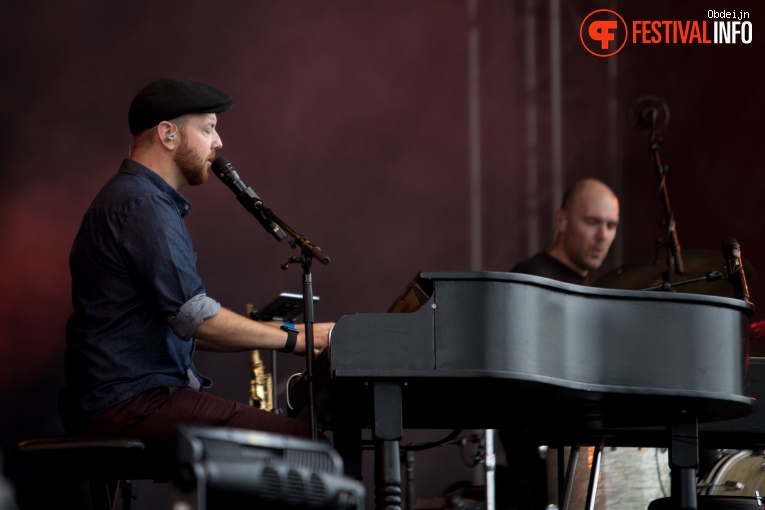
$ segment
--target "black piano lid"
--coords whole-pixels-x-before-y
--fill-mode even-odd
[[[530,275],[494,272],[419,272],[391,308],[409,313],[353,314],[341,318],[333,331],[330,353],[331,377],[336,385],[396,380],[405,384],[405,408],[408,398],[420,419],[405,411],[404,420],[417,427],[433,428],[440,407],[463,397],[479,408],[498,404],[528,406],[536,412],[551,409],[588,418],[610,419],[614,427],[623,422],[665,423],[667,414],[679,408],[692,410],[702,422],[746,416],[755,410],[747,389],[748,319],[755,312],[752,306],[738,299],[682,293],[609,289],[579,286]],[[492,428],[495,413],[476,412],[470,426]]]
[[[581,295],[614,299],[645,300],[660,300],[666,298],[672,302],[704,303],[730,307],[740,311],[750,317],[754,316],[755,308],[742,300],[717,296],[676,292],[612,289],[571,284],[548,278],[520,273],[504,272],[478,271],[450,272],[446,271],[423,271],[418,273],[409,283],[398,299],[394,302],[388,311],[393,311],[413,288],[423,289],[430,297],[436,282],[440,280],[518,282],[541,287],[546,287],[561,292]]]

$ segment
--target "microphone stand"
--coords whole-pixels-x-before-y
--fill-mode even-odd
[[[674,288],[678,286],[696,283],[704,281],[711,283],[724,278],[725,276],[723,272],[719,271],[713,271],[708,273],[703,277],[696,278],[674,283],[666,282],[662,284],[646,288],[641,290],[648,291],[660,290],[663,291],[674,291]]]
[[[315,442],[318,438],[318,425],[317,412],[315,404],[314,370],[314,338],[313,334],[314,314],[313,286],[310,269],[313,258],[325,265],[330,262],[329,257],[324,254],[319,247],[310,242],[306,237],[298,233],[267,208],[259,200],[255,206],[269,219],[278,225],[291,236],[290,246],[294,248],[298,246],[301,248],[301,256],[291,256],[281,267],[285,271],[291,263],[300,263],[303,270],[302,276],[306,353],[306,379],[309,395],[309,423],[312,438]]]
[[[670,204],[666,183],[667,167],[663,165],[659,152],[659,147],[661,143],[661,138],[656,128],[656,122],[659,111],[652,107],[651,114],[652,129],[649,148],[660,182],[660,190],[662,203],[664,207],[667,227],[667,238],[665,243],[668,250],[667,256],[668,274],[668,280],[670,290],[673,290],[672,286],[675,282],[675,274],[684,274],[684,269],[674,215]]]

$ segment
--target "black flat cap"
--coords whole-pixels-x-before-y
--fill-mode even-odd
[[[218,113],[226,111],[233,106],[233,99],[223,91],[201,82],[183,78],[160,78],[146,85],[132,100],[129,111],[129,125],[131,133],[135,135],[144,130],[155,126],[164,120],[170,120],[189,113]]]

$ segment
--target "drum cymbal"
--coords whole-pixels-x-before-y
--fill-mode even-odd
[[[666,260],[660,256],[656,264],[653,258],[642,259],[626,264],[607,273],[595,282],[594,287],[629,290],[640,290],[661,285],[668,282],[668,277]],[[725,262],[720,251],[711,250],[681,250],[684,273],[675,275],[675,282],[679,282],[704,277],[709,273],[723,270]],[[723,278],[713,282],[702,281],[690,284],[676,286],[675,290],[679,292],[735,298],[733,286]],[[755,276],[754,267],[746,260],[742,260],[747,286],[751,287]]]

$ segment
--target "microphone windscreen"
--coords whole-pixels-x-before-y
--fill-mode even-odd
[[[217,172],[224,169],[225,167],[229,165],[229,161],[224,157],[220,156],[214,160],[211,164],[212,169]]]

